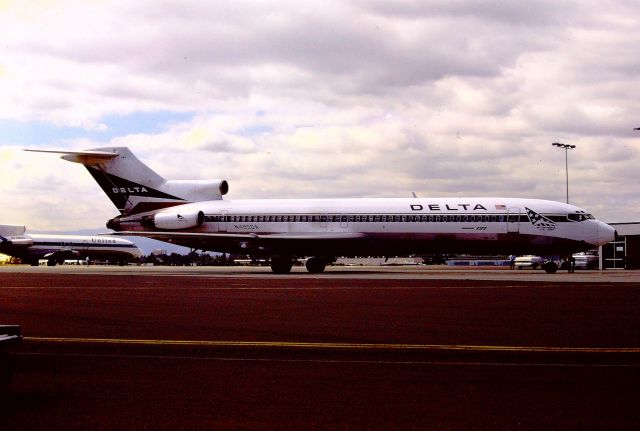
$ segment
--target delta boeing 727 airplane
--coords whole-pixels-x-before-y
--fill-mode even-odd
[[[294,257],[308,257],[306,267],[309,272],[319,273],[338,256],[388,256],[435,253],[564,255],[591,249],[614,240],[615,230],[577,206],[546,200],[507,198],[471,198],[283,199],[223,200],[229,189],[227,180],[166,180],[137,159],[127,147],[108,147],[79,151],[56,151],[34,150],[29,151],[59,153],[64,160],[83,164],[122,214],[107,222],[107,227],[124,235],[139,235],[196,249],[271,257],[271,267],[274,273],[290,273]],[[554,273],[558,267],[550,261],[544,269]]]

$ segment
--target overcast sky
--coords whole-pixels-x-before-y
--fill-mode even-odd
[[[229,198],[342,197],[398,197],[493,196],[529,197],[565,201],[565,153],[550,144],[557,141],[578,146],[569,153],[570,201],[606,221],[640,221],[638,183],[640,179],[640,121],[640,2],[634,1],[485,0],[399,1],[366,0],[336,1],[67,1],[43,0],[26,2],[0,1],[0,196],[3,212],[0,223],[21,223],[34,230],[68,230],[100,227],[118,212],[82,166],[60,160],[57,156],[22,152],[21,148],[78,150],[103,146],[126,146],[168,179],[226,178],[230,185]]]

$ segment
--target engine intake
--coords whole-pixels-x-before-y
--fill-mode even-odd
[[[166,230],[176,230],[192,228],[202,225],[205,217],[202,211],[190,213],[179,212],[159,213],[154,216],[153,220],[154,228]]]
[[[222,196],[227,194],[229,190],[229,185],[227,181],[222,179],[214,179],[210,180],[168,180],[163,186],[162,191],[172,195],[179,197],[187,202],[198,202],[212,200],[221,200]]]

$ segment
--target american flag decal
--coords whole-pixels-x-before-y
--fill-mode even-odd
[[[528,217],[533,226],[535,226],[537,229],[550,231],[556,229],[556,223],[553,221],[537,213],[529,208],[525,207]]]

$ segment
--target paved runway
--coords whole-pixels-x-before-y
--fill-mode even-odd
[[[588,272],[550,275],[534,271],[480,270],[440,268],[333,268],[322,276],[296,272],[288,276],[274,276],[265,268],[198,268],[0,267],[0,323],[21,323],[26,342],[13,353],[17,373],[0,406],[1,429],[515,429],[639,429],[640,420],[640,274],[633,272]]]

